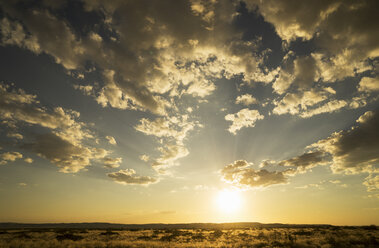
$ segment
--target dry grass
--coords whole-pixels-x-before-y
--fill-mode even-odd
[[[262,228],[219,230],[186,229],[158,230],[71,230],[56,229],[44,230],[39,229],[23,230],[6,230],[0,231],[0,248],[39,248],[54,247],[58,248],[63,247],[77,248],[81,247],[90,248],[110,248],[133,247],[220,247],[254,247],[258,248],[269,247],[329,248],[340,247],[379,247],[379,231],[375,228],[353,228],[332,227],[328,228]]]

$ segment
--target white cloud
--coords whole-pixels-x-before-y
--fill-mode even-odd
[[[14,7],[11,3],[4,6],[3,11],[10,18],[3,18],[2,25],[3,38],[2,45],[16,45],[30,50],[36,53],[44,53],[51,56],[66,69],[75,71],[74,75],[81,75],[80,79],[86,78],[85,69],[88,61],[93,62],[102,75],[102,82],[85,85],[74,85],[75,88],[92,97],[104,107],[109,106],[115,108],[148,111],[158,115],[166,115],[173,106],[172,99],[179,99],[184,93],[196,97],[203,98],[213,93],[216,88],[214,81],[224,77],[229,79],[240,74],[245,82],[273,82],[278,70],[269,71],[262,69],[264,52],[260,52],[261,39],[250,41],[243,41],[241,32],[234,29],[234,20],[238,3],[233,1],[194,1],[176,0],[173,4],[143,0],[137,2],[111,1],[85,1],[85,11],[101,13],[106,17],[101,24],[112,34],[106,40],[101,33],[91,31],[85,34],[79,34],[65,19],[55,16],[51,9],[42,9],[43,5],[30,11]],[[170,12],[175,14],[167,18],[167,4],[170,5]],[[53,8],[61,8],[65,5],[57,5]]]
[[[365,180],[363,183],[367,188],[367,191],[370,192],[375,192],[379,191],[379,175],[370,174]]]
[[[257,120],[260,120],[264,118],[264,116],[260,114],[258,110],[251,110],[247,108],[245,108],[234,114],[229,114],[225,116],[225,120],[230,121],[232,121],[232,123],[227,130],[233,134],[236,134],[238,130],[239,130],[244,127],[254,127]]]
[[[258,103],[257,99],[252,96],[253,95],[247,94],[243,94],[245,95],[241,95],[237,97],[235,103],[238,104],[242,104],[246,106],[248,106],[252,104],[256,104]]]
[[[108,177],[112,178],[115,182],[126,185],[132,184],[130,185],[147,185],[157,183],[159,180],[155,178],[148,176],[138,176],[135,171],[136,170],[130,169],[127,169],[123,170],[119,170],[118,172],[108,173]]]
[[[62,107],[56,107],[51,109],[41,106],[35,95],[31,95],[20,89],[13,89],[7,85],[0,84],[0,118],[12,124],[13,129],[24,123],[35,126],[40,126],[49,131],[42,134],[27,138],[28,142],[20,145],[21,148],[35,153],[39,156],[47,159],[58,167],[61,172],[70,173],[75,173],[85,168],[90,165],[92,161],[98,161],[106,157],[110,152],[101,148],[96,148],[83,143],[84,140],[90,140],[94,138],[94,134],[90,131],[85,123],[79,121],[80,113],[72,110],[63,109]],[[34,161],[28,157],[25,162],[29,163]]]
[[[331,113],[340,110],[340,109],[345,107],[348,105],[346,101],[342,100],[333,100],[328,102],[314,109],[311,109],[307,111],[300,114],[301,117],[306,118],[312,117],[312,116],[324,113]]]
[[[111,168],[117,168],[119,167],[121,162],[122,162],[122,158],[116,158],[104,157],[103,160],[104,167]]]
[[[296,39],[309,40],[311,39],[318,51],[311,55],[315,59],[317,75],[325,82],[333,82],[341,80],[372,69],[366,60],[379,56],[378,36],[376,30],[378,26],[374,25],[378,19],[377,15],[374,10],[378,8],[377,1],[363,1],[359,3],[336,0],[330,1],[317,1],[307,0],[299,2],[293,1],[277,1],[271,0],[265,1],[251,0],[247,0],[248,7],[252,10],[258,6],[259,11],[267,21],[273,24],[277,33],[288,44]],[[288,85],[289,80],[278,80],[284,83],[276,85],[275,90],[285,93],[279,85]]]
[[[8,137],[22,140],[23,139],[23,135],[22,135],[18,133],[10,132],[12,133],[8,133],[7,136]]]
[[[107,141],[108,139],[109,144],[116,145],[117,143],[114,137],[110,136],[106,136]]]
[[[370,77],[363,77],[360,81],[358,90],[361,91],[371,92],[375,91],[379,91],[379,77],[372,78]]]
[[[21,153],[17,152],[6,152],[1,154],[0,155],[0,165],[4,165],[8,163],[9,162],[13,162],[17,160],[17,159],[21,159],[23,156]]]
[[[175,117],[176,116],[168,117],[160,117],[153,120],[149,120],[145,118],[141,119],[138,125],[135,126],[135,129],[147,135],[155,136],[156,138],[160,138],[162,146],[159,147],[158,150],[162,154],[157,158],[152,160],[152,165],[154,169],[160,173],[165,173],[166,169],[176,164],[176,160],[183,157],[187,156],[189,153],[188,149],[184,146],[184,141],[189,131],[193,130],[196,126],[200,126],[197,122],[193,122],[189,121],[187,115]]]
[[[33,163],[34,160],[31,158],[25,158],[24,160],[25,162],[30,164]]]
[[[144,154],[138,157],[141,159],[141,160],[146,162],[149,161],[150,157],[148,155]]]

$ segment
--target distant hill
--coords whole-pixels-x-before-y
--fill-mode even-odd
[[[264,224],[256,222],[248,222],[226,223],[190,223],[168,224],[157,223],[151,224],[125,224],[103,223],[44,223],[40,224],[20,223],[16,223],[8,222],[6,223],[0,223],[0,229],[68,229],[234,229],[255,228],[259,227],[264,228],[290,228],[323,227],[330,227],[333,225],[302,225],[284,224],[276,223]]]

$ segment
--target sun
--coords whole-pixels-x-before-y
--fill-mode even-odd
[[[241,205],[241,201],[240,192],[236,190],[225,189],[220,191],[219,191],[216,200],[217,198],[217,205],[220,211],[224,213],[234,213],[238,211],[240,209]]]

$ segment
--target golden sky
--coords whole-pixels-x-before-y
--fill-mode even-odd
[[[267,222],[355,225],[379,224],[379,32],[378,1],[205,0],[73,1],[30,1],[15,0],[0,2],[0,200],[0,222],[113,222],[118,223],[239,222]]]

